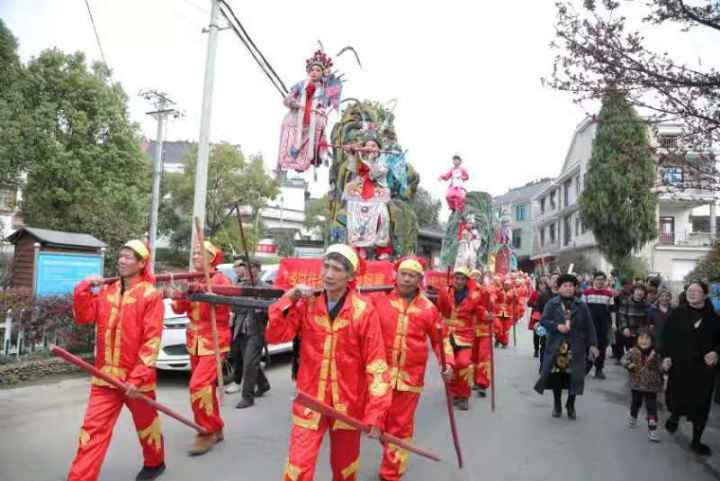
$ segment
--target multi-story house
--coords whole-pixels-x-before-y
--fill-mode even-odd
[[[529,183],[523,186],[510,189],[507,193],[493,198],[493,206],[496,216],[500,219],[509,219],[509,226],[512,232],[512,246],[518,261],[519,268],[523,270],[532,270],[531,254],[536,251],[534,229],[534,219],[538,211],[538,205],[533,204],[533,200],[539,192],[543,191],[546,187],[552,183],[552,179],[544,178]]]
[[[710,181],[704,180],[684,162],[673,163],[669,153],[677,142],[680,127],[673,125],[659,125],[656,135],[651,133],[651,141],[657,149],[657,176],[654,190],[658,199],[656,211],[658,238],[650,242],[635,254],[646,261],[650,272],[660,274],[665,280],[679,284],[686,275],[709,250],[712,239],[710,225],[715,229],[716,190]],[[598,126],[593,119],[587,118],[576,128],[559,176],[550,184],[536,195],[532,205],[538,206],[535,218],[535,249],[531,257],[536,265],[566,252],[576,252],[584,254],[596,269],[610,270],[611,266],[598,249],[593,235],[582,222],[578,201],[582,192],[584,179],[592,152],[592,143]],[[707,230],[702,230],[704,225],[708,226]]]

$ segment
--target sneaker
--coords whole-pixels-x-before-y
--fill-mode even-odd
[[[602,380],[606,380],[606,376],[602,370],[596,370],[595,376],[593,376],[597,379]]]
[[[660,441],[656,430],[650,430],[648,434],[648,437],[649,441],[656,443],[659,443]]]
[[[147,481],[154,480],[158,477],[165,471],[166,467],[164,463],[163,463],[158,466],[154,467],[148,467],[144,466],[141,470],[136,477],[136,481]]]
[[[638,421],[637,417],[629,416],[628,421],[628,427],[632,428],[636,428],[638,425]]]
[[[699,441],[694,440],[690,446],[691,450],[697,454],[704,456],[710,456],[712,453],[710,447],[704,444]]]
[[[241,391],[241,385],[234,382],[232,382],[226,386],[224,392],[227,394],[233,394],[238,392]]]

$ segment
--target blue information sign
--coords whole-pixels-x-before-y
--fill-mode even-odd
[[[36,296],[51,295],[59,295],[71,293],[78,282],[91,274],[102,275],[103,260],[101,256],[88,254],[75,254],[44,252],[40,252],[37,257],[36,276]]]

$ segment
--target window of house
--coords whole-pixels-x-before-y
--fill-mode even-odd
[[[550,194],[549,201],[550,206],[550,210],[555,210],[556,208],[556,190],[552,190]]]
[[[514,229],[512,232],[512,244],[513,248],[518,249],[522,248],[522,229]]]
[[[579,215],[577,215],[575,219],[575,235],[576,237],[581,235],[581,219]]]
[[[563,245],[565,246],[569,245],[572,239],[572,231],[571,216],[566,216],[563,220]]]
[[[684,180],[684,175],[683,168],[679,167],[665,167],[663,173],[663,183],[667,185],[675,185],[682,184]]]
[[[581,177],[579,174],[575,179],[575,188],[576,196],[578,196],[579,198],[581,191]]]
[[[570,204],[570,193],[572,181],[572,179],[569,179],[563,183],[563,206],[567,208]]]
[[[527,218],[527,206],[524,204],[520,205],[516,205],[515,208],[515,217],[516,221],[525,221]]]
[[[543,246],[545,245],[545,228],[544,226],[540,228],[540,245]]]
[[[659,136],[659,143],[660,147],[667,149],[673,149],[678,147],[679,135],[675,134],[672,135],[666,134]]]
[[[545,197],[544,197],[540,199],[540,210],[541,214],[543,214],[545,213],[545,209],[546,201]]]
[[[553,245],[556,241],[556,225],[557,224],[553,223],[549,225],[549,242]]]

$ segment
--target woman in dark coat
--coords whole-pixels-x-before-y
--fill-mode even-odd
[[[695,281],[689,284],[685,292],[686,302],[672,311],[662,333],[662,350],[664,368],[669,369],[667,393],[668,409],[672,413],[665,426],[671,434],[677,430],[680,417],[685,415],[693,425],[693,437],[690,449],[701,455],[711,455],[711,449],[700,441],[706,425],[710,409],[715,376],[720,350],[720,320],[707,300],[708,286],[704,282]]]
[[[583,395],[588,348],[593,358],[598,355],[596,332],[587,305],[576,297],[577,278],[570,274],[563,274],[557,281],[559,295],[549,300],[545,306],[540,322],[547,332],[547,337],[542,369],[540,378],[535,386],[535,390],[541,394],[547,389],[552,389],[554,398],[553,417],[561,417],[562,390],[568,389],[568,396],[566,406],[569,419],[576,419],[575,404],[576,395]]]

